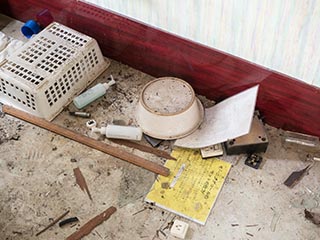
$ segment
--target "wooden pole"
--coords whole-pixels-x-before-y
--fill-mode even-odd
[[[70,139],[83,144],[87,146],[105,153],[138,166],[150,171],[164,176],[168,176],[170,172],[168,168],[140,157],[132,154],[120,149],[88,137],[80,134],[76,132],[65,128],[41,118],[38,117],[12,107],[3,104],[2,109],[3,112],[28,122],[52,132]]]
[[[160,157],[172,160],[177,160],[173,157],[168,153],[162,150],[161,150],[151,147],[137,143],[132,141],[121,139],[110,139],[112,142],[132,148],[137,149],[141,151],[153,154]]]

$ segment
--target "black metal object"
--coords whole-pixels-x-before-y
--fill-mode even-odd
[[[73,217],[66,219],[60,222],[59,223],[59,227],[63,227],[65,225],[70,224],[76,222],[77,222],[80,220],[76,217]]]
[[[149,144],[153,146],[151,147],[156,147],[160,145],[160,144],[163,140],[151,137],[145,134],[143,134],[144,137]]]
[[[251,167],[257,169],[259,168],[262,162],[263,158],[261,156],[254,154],[250,154],[252,155],[249,155],[245,161],[245,163],[246,165]]]
[[[225,148],[227,155],[232,155],[246,153],[248,154],[264,152],[266,151],[269,143],[267,135],[265,131],[264,126],[262,122],[259,118],[259,116],[255,115],[252,122],[251,128],[249,133],[243,136],[225,142]]]
[[[90,118],[91,116],[91,114],[86,112],[79,112],[75,111],[75,112],[70,111],[69,114],[73,116],[76,116],[84,118]]]

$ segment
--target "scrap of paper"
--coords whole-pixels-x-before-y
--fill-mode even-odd
[[[256,100],[258,92],[258,86],[255,86],[231,97],[212,107],[205,110],[205,118],[199,129],[190,135],[180,139],[176,140],[175,145],[176,146],[187,148],[203,148],[245,135],[245,134],[249,133],[255,108]]]

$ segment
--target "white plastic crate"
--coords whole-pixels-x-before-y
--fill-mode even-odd
[[[0,102],[4,103],[46,119],[51,120],[62,111],[62,109],[72,101],[73,97],[82,91],[99,75],[109,66],[110,62],[104,58],[95,39],[85,35],[58,23],[53,23],[32,38],[5,61],[0,67]]]

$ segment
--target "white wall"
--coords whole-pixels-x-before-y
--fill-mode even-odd
[[[86,0],[90,2],[161,29],[203,44],[229,53],[274,70],[281,72],[299,79],[307,83],[320,87],[320,0]]]

